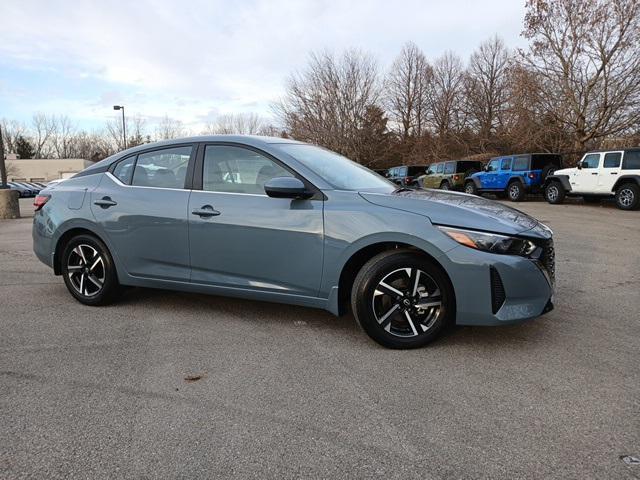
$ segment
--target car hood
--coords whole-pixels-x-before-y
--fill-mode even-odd
[[[399,190],[388,194],[359,192],[361,196],[371,203],[381,206],[414,213],[428,217],[432,223],[436,224],[508,234],[519,234],[529,231],[531,235],[546,238],[551,236],[551,231],[534,218],[520,211],[501,203],[476,196],[456,192],[426,189],[414,190]]]
[[[563,169],[555,170],[553,174],[554,175],[569,175],[577,170],[576,168],[565,168]]]

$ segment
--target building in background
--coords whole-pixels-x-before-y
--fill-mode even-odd
[[[7,176],[7,181],[36,181],[47,182],[52,180],[69,178],[94,163],[84,159],[20,159],[16,154],[10,154],[6,156]]]

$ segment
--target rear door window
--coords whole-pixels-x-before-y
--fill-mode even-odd
[[[186,173],[192,149],[191,145],[181,147],[167,148],[143,153],[139,155],[135,166],[132,183],[133,186],[142,186],[162,188],[169,188],[180,189],[184,188]]]
[[[446,162],[445,165],[444,170],[444,174],[451,174],[455,173],[456,167],[456,162]]]
[[[604,157],[604,165],[603,163],[604,168],[616,168],[620,167],[621,160],[622,156],[622,152],[612,152],[610,153],[606,153]]]

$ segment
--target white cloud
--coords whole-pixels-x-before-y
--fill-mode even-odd
[[[56,98],[45,97],[46,87],[33,92],[33,101],[23,103],[26,117],[35,109],[60,108],[81,118],[111,114],[104,109],[113,103],[129,104],[131,110],[150,117],[169,114],[188,123],[196,123],[216,112],[253,110],[269,114],[269,103],[281,95],[285,79],[293,71],[303,68],[309,51],[327,48],[335,51],[354,46],[371,52],[385,68],[407,40],[415,41],[432,59],[449,48],[466,57],[480,41],[497,32],[510,45],[521,44],[518,34],[521,29],[523,9],[522,2],[514,0],[474,1],[418,1],[392,2],[379,0],[333,1],[260,0],[244,1],[203,0],[184,2],[142,0],[130,1],[47,1],[23,0],[19,2],[3,2],[0,56],[6,68],[48,70],[59,77],[79,80],[81,87],[62,88]],[[15,90],[20,85],[7,85]]]

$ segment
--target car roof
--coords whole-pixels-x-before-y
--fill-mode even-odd
[[[87,172],[107,166],[124,157],[139,152],[154,148],[162,147],[166,147],[188,143],[205,142],[226,142],[239,143],[259,148],[275,144],[303,144],[305,143],[287,138],[253,135],[201,135],[165,140],[144,144],[121,151],[94,164],[83,170]]]

